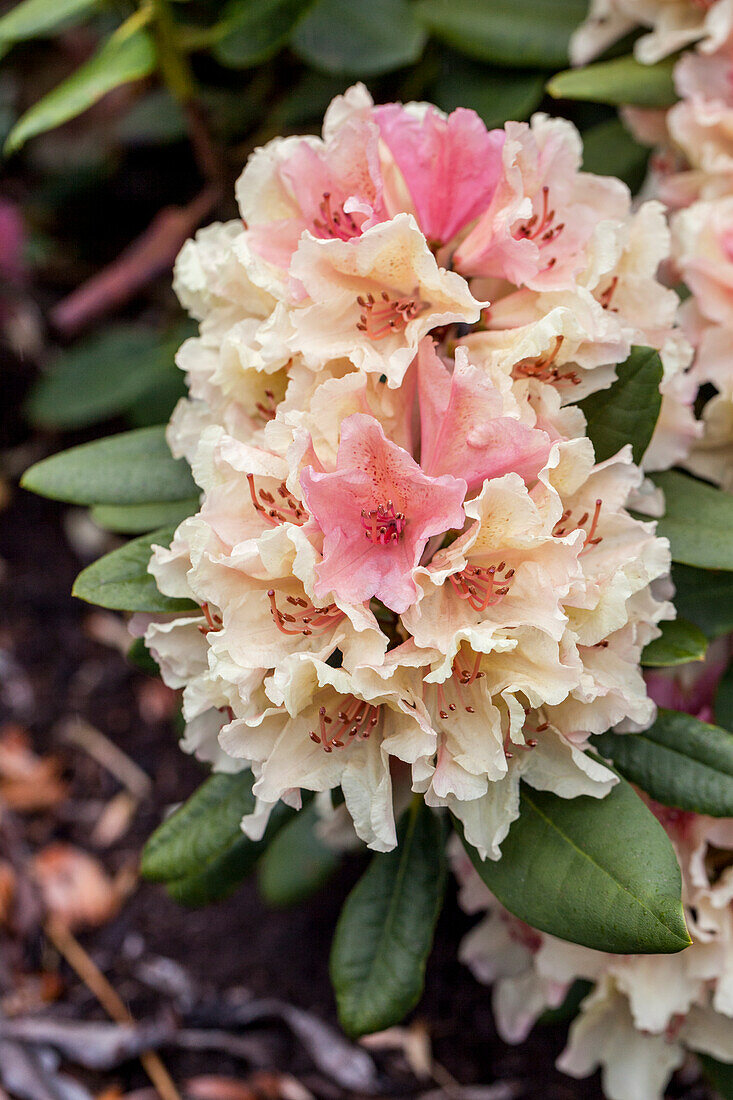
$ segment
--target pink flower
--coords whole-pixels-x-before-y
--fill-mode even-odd
[[[423,338],[418,355],[418,377],[421,425],[421,466],[427,475],[449,474],[464,478],[470,491],[476,489],[488,478],[497,478],[510,471],[518,473],[525,481],[534,479],[547,460],[551,444],[548,434],[503,414],[503,397],[484,371],[468,363],[468,351],[463,347],[456,348],[454,370],[451,374],[438,356],[432,338]]]
[[[310,512],[324,534],[323,559],[316,571],[316,596],[332,593],[358,603],[376,596],[388,607],[401,614],[418,596],[413,574],[430,537],[463,526],[465,518],[462,505],[466,490],[466,481],[449,475],[429,477],[406,451],[387,439],[380,424],[372,416],[356,413],[343,421],[335,471],[320,472],[306,466],[299,479]]]
[[[463,274],[501,278],[539,291],[570,288],[587,263],[586,252],[600,221],[625,218],[628,208],[628,190],[620,181],[581,172],[582,144],[576,128],[565,120],[536,114],[530,124],[507,122],[501,176],[489,205],[455,253],[454,265]]]
[[[459,108],[446,117],[434,107],[428,106],[423,112],[414,104],[412,110],[397,103],[375,108],[373,114],[382,135],[401,173],[413,203],[418,223],[429,242],[447,243],[465,226],[481,214],[492,198],[502,170],[501,153],[506,136],[502,130],[488,131],[475,111]]]
[[[363,229],[385,219],[378,151],[379,131],[372,122],[351,117],[325,141],[310,137],[276,139],[253,155],[237,186],[239,202],[252,247],[265,259],[286,271],[302,233],[307,230],[316,238],[347,240],[360,236]]]

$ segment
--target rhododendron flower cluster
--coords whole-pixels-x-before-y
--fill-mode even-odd
[[[725,36],[701,40],[695,49],[684,53],[674,67],[675,88],[680,98],[667,112],[628,108],[624,115],[640,141],[657,146],[645,192],[658,195],[669,207],[672,233],[670,276],[686,288],[690,296],[680,309],[680,325],[695,351],[694,368],[673,384],[681,399],[694,400],[700,386],[715,387],[702,409],[701,438],[690,435],[691,452],[684,463],[692,472],[730,491],[733,487],[733,47],[732,6],[719,3],[710,6],[706,17],[718,19]]]
[[[689,362],[688,346],[673,326],[678,297],[655,278],[670,243],[662,206],[651,201],[633,212],[625,185],[580,171],[581,140],[571,123],[542,115],[489,132],[471,110],[446,115],[426,104],[376,106],[358,85],[331,103],[321,136],[277,139],[253,153],[236,187],[242,221],[212,225],[185,246],[176,265],[176,291],[201,328],[178,354],[190,391],[174,413],[168,435],[172,451],[188,458],[202,493],[200,511],[180,525],[170,546],[156,546],[150,568],[162,593],[193,599],[201,610],[150,624],[145,639],[169,684],[184,688],[185,747],[225,771],[252,766],[258,807],[243,827],[256,838],[279,799],[299,807],[302,792],[341,789],[358,837],[376,850],[395,846],[395,810],[413,790],[433,807],[449,806],[482,856],[495,858],[518,809],[519,779],[564,797],[605,796],[617,778],[584,750],[587,738],[625,719],[646,726],[655,713],[638,666],[641,649],[674,612],[654,583],[669,572],[668,544],[627,511],[643,484],[628,447],[597,463],[577,399],[609,385],[634,344],[659,348],[670,385]],[[663,419],[648,451],[649,465],[665,464],[669,444]]]
[[[729,1063],[733,1060],[733,819],[708,817],[648,802],[672,841],[682,872],[684,906],[693,944],[679,955],[613,955],[568,943],[528,926],[509,912],[494,898],[476,873],[461,844],[453,842],[452,864],[460,884],[460,903],[467,912],[485,914],[462,942],[459,955],[480,981],[493,984],[492,1003],[499,1032],[508,1043],[522,1042],[544,1010],[560,1006],[577,980],[595,983],[581,1002],[579,1015],[571,1025],[568,1042],[556,1065],[574,1077],[586,1077],[600,1066],[604,1091],[609,1100],[661,1100],[672,1072],[683,1064],[686,1051],[700,1052]],[[710,702],[731,653],[731,638],[721,638],[711,647],[706,662],[647,674],[650,690],[659,705],[680,707],[707,721],[711,718]]]
[[[733,5],[730,0],[592,0],[587,19],[572,37],[570,51],[573,64],[582,65],[601,53],[625,35],[639,27],[648,29],[635,43],[634,53],[642,63],[652,64],[696,42],[702,51],[709,53],[727,41],[733,29]]]

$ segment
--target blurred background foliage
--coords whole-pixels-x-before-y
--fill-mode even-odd
[[[644,176],[648,151],[635,143],[616,116],[614,80],[628,86],[629,74],[611,67],[602,92],[571,88],[567,100],[547,95],[549,78],[567,67],[568,38],[587,12],[587,0],[229,0],[144,0],[136,5],[120,0],[24,0],[0,8],[0,140],[5,148],[0,198],[0,322],[9,350],[2,359],[27,381],[36,366],[40,375],[25,400],[25,413],[36,428],[64,431],[117,421],[116,426],[141,426],[164,421],[184,388],[172,356],[189,332],[170,290],[170,270],[177,250],[201,223],[236,216],[232,186],[251,150],[278,134],[317,131],[329,100],[357,80],[365,81],[376,101],[426,99],[449,111],[458,106],[473,107],[491,128],[541,109],[570,116],[585,134],[585,168],[622,177],[636,190]],[[614,51],[629,54],[629,40]],[[565,94],[560,76],[554,96]]]

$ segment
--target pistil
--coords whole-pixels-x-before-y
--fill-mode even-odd
[[[388,546],[398,543],[406,524],[406,518],[404,513],[395,511],[393,503],[391,500],[368,511],[363,508],[361,515],[365,538],[374,545]]]

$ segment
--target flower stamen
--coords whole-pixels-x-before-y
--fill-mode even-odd
[[[362,508],[361,515],[365,538],[375,545],[389,546],[398,542],[406,525],[406,518],[403,512],[395,512],[393,503],[391,500],[368,511]]]
[[[458,598],[467,601],[473,610],[480,612],[499,603],[509,591],[515,574],[515,568],[506,570],[506,564],[503,560],[497,565],[493,565],[487,568],[475,566],[468,566],[463,570],[449,577]]]
[[[323,194],[319,209],[321,216],[313,221],[313,227],[320,236],[345,240],[349,240],[361,234],[361,229],[351,214],[345,212],[343,205],[332,207],[331,202],[331,193],[326,190]]]
[[[564,340],[564,335],[558,335],[555,339],[554,346],[551,352],[532,358],[522,360],[513,367],[513,378],[534,378],[540,381],[552,383],[563,381],[576,385],[580,383],[580,377],[573,371],[562,375],[558,366],[554,364]]]
[[[345,615],[334,603],[322,607],[316,607],[303,597],[287,596],[286,601],[290,606],[290,610],[282,611],[278,608],[274,589],[269,589],[267,593],[270,603],[271,614],[278,629],[285,635],[295,636],[300,635],[308,637],[315,633],[327,630],[336,625]]]
[[[376,299],[372,293],[357,298],[357,302],[363,311],[356,326],[359,331],[364,333],[373,341],[379,340],[391,334],[403,332],[410,321],[420,312],[422,304],[416,296],[411,298],[403,297],[391,298],[386,291],[382,291],[380,299]]]
[[[267,490],[261,489],[257,493],[253,475],[248,473],[247,478],[249,484],[251,500],[255,509],[261,514],[265,521],[275,527],[287,522],[301,526],[308,520],[308,514],[300,502],[292,495],[283,481],[276,490],[281,502],[276,502],[275,496]]]
[[[217,632],[222,629],[223,621],[221,616],[211,611],[210,606],[207,601],[201,604],[201,609],[206,620],[207,625],[200,624],[198,628],[201,633],[205,635],[211,632]]]
[[[585,529],[591,514],[586,510],[576,522],[573,518],[573,509],[566,509],[555,525],[552,532],[554,537],[562,537],[570,531]],[[586,537],[584,545],[580,552],[581,555],[602,541],[602,536],[596,536],[602,505],[602,501],[599,497],[595,502],[593,515],[590,526],[586,532]]]
[[[381,705],[372,705],[351,695],[345,697],[335,716],[339,724],[332,730],[328,728],[334,725],[334,720],[328,713],[325,706],[319,707],[319,730],[310,730],[309,735],[314,743],[322,745],[325,752],[329,753],[346,745],[354,740],[363,741],[367,740],[378,723],[381,715]]]

